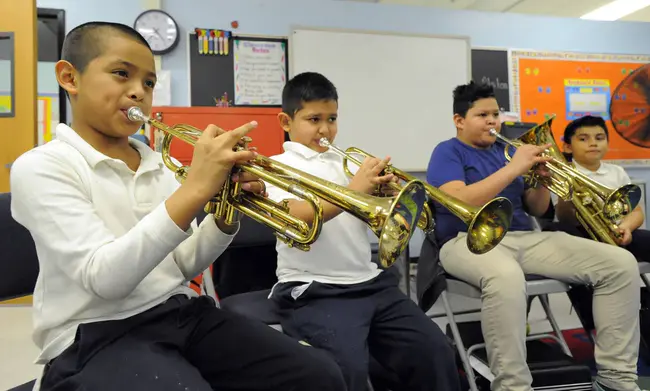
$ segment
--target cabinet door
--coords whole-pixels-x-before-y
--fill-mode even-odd
[[[37,55],[37,9],[35,0],[0,0],[0,77],[0,104],[4,113],[0,113],[0,128],[3,132],[3,138],[0,144],[0,192],[10,192],[10,184],[9,179],[11,165],[16,158],[36,145],[37,141],[37,81],[36,77]]]
[[[214,124],[226,130],[234,129],[246,123],[254,120],[258,122],[258,127],[248,134],[253,140],[250,145],[256,147],[260,155],[271,156],[282,153],[282,144],[284,140],[284,133],[279,124],[277,117],[279,110],[260,109],[232,108],[220,110],[215,108],[215,112],[200,109],[195,112],[191,112],[162,108],[158,110],[154,109],[154,115],[160,112],[159,120],[170,126],[177,124],[187,124],[202,130],[210,124]],[[176,139],[171,144],[171,155],[184,164],[191,164],[193,148],[183,141]],[[160,144],[162,140],[160,131],[157,135],[149,135],[154,149],[160,151]]]

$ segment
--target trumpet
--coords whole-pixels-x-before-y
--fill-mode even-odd
[[[230,224],[237,220],[239,214],[243,214],[273,229],[276,236],[289,246],[308,251],[321,232],[323,221],[323,211],[320,199],[324,199],[365,222],[379,239],[379,261],[384,268],[390,267],[407,247],[414,230],[417,218],[421,214],[426,195],[423,183],[417,180],[409,182],[395,197],[385,198],[364,194],[322,179],[258,154],[254,160],[234,165],[231,175],[236,172],[248,172],[267,182],[308,202],[313,210],[313,220],[310,224],[291,215],[286,202],[278,203],[256,194],[242,191],[240,184],[227,180],[219,194],[209,201],[205,208],[206,212],[210,213]],[[162,144],[162,159],[167,168],[173,171],[180,182],[186,179],[189,167],[176,164],[170,156],[170,148],[173,138],[177,138],[193,146],[202,132],[194,127],[182,124],[170,126],[145,115],[139,107],[130,107],[126,114],[131,121],[147,123],[151,126],[164,132]],[[246,136],[234,149],[245,150],[252,139]]]
[[[495,198],[479,208],[463,202],[427,183],[423,183],[426,192],[427,198],[421,214],[418,219],[418,227],[427,233],[431,232],[435,226],[433,214],[434,208],[434,201],[440,204],[459,218],[468,226],[467,245],[470,251],[476,254],[486,253],[500,243],[510,227],[513,211],[512,203],[505,197]],[[344,151],[329,142],[328,138],[321,138],[318,143],[323,147],[327,147],[342,157],[345,172],[349,176],[353,176],[347,165],[348,160],[359,167],[363,163],[352,156],[356,154],[365,157],[374,157],[359,148],[351,147]],[[401,181],[410,182],[416,180],[415,177],[389,164],[384,171],[384,174],[392,174]],[[391,188],[398,190],[402,187],[396,183],[391,183]]]
[[[590,178],[573,167],[566,159],[559,149],[552,135],[551,125],[553,117],[527,131],[516,140],[512,140],[503,136],[494,129],[490,129],[490,134],[509,146],[514,148],[518,148],[525,144],[541,145],[550,144],[552,145],[542,153],[552,159],[545,163],[550,173],[549,177],[541,176],[531,170],[526,176],[526,181],[533,186],[540,183],[563,200],[572,202],[576,210],[576,218],[594,240],[616,245],[616,241],[620,236],[618,229],[618,224],[622,218],[633,210],[639,202],[641,195],[640,188],[633,184],[627,184],[615,189],[606,186]],[[513,160],[507,146],[504,150],[505,157],[509,161]]]

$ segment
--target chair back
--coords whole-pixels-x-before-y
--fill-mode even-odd
[[[7,300],[32,294],[38,276],[39,266],[34,242],[28,230],[14,220],[11,215],[11,193],[0,193],[0,300]]]
[[[431,308],[441,293],[446,287],[445,272],[440,263],[439,256],[440,247],[435,237],[435,230],[426,235],[425,234],[417,264],[416,285],[416,294],[419,307],[425,312]],[[435,220],[435,207],[432,211],[434,220]]]

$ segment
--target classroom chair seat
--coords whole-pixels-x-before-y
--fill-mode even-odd
[[[14,388],[9,389],[8,391],[31,391],[35,385],[36,380],[33,380],[31,381],[21,385]]]
[[[640,274],[646,274],[650,273],[650,263],[648,262],[639,262],[638,265]]]
[[[526,283],[526,289],[528,296],[537,296],[545,294],[566,292],[569,288],[568,284],[539,275],[530,274],[525,275]],[[480,289],[453,276],[445,272],[445,276],[447,284],[447,293],[452,293],[471,298],[481,299],[481,293]]]

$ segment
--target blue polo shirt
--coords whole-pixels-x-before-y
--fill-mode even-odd
[[[432,153],[427,172],[427,182],[438,188],[451,181],[462,181],[468,185],[478,182],[491,175],[507,164],[503,147],[495,143],[489,149],[478,149],[465,144],[456,138],[452,138],[438,144]],[[530,218],[524,210],[523,201],[523,196],[526,189],[523,177],[518,177],[497,195],[508,198],[512,203],[514,212],[510,231],[532,231],[533,227]],[[464,222],[436,202],[436,227],[435,231],[436,239],[441,247],[447,241],[457,236],[459,232],[467,232],[467,227]]]

